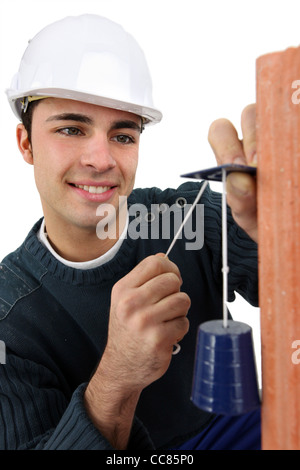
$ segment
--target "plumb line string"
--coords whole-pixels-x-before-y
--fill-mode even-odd
[[[195,206],[201,197],[209,181],[205,181],[201,187],[199,192],[196,197],[194,202],[189,210],[186,215],[184,219],[174,237],[165,255],[166,258],[169,254],[180,234],[185,224],[189,218]]]
[[[185,224],[189,218],[192,213],[193,210],[196,205],[201,197],[209,181],[205,181],[202,185],[191,207],[187,213],[184,219],[174,237],[165,255],[166,258],[169,254],[180,234]],[[180,345],[175,343],[174,348],[175,348],[172,354],[175,355],[179,353],[181,349]]]
[[[226,191],[226,170],[224,167],[222,170],[222,187],[223,185],[222,192],[222,262],[223,284],[223,327],[226,328],[228,327],[228,313],[227,308],[228,286],[228,274],[229,270],[228,263],[228,251],[227,228],[227,214]]]

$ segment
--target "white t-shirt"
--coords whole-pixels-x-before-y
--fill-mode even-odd
[[[120,248],[127,233],[128,225],[128,216],[127,218],[126,225],[119,239],[108,252],[95,259],[83,262],[74,262],[66,260],[56,253],[50,243],[49,243],[45,226],[45,220],[43,219],[41,226],[37,235],[39,240],[52,254],[52,255],[62,263],[70,267],[77,269],[90,269],[98,267],[109,261],[113,258]]]

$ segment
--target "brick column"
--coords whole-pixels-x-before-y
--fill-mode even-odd
[[[257,79],[257,139],[258,169],[257,173],[258,195],[259,249],[259,289],[261,313],[262,355],[262,383],[263,387],[262,408],[262,449],[300,449],[300,48],[290,48],[284,51],[268,54],[257,59],[256,67]]]

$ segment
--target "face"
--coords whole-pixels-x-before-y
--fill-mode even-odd
[[[100,204],[112,204],[118,217],[120,196],[128,197],[133,188],[137,166],[141,121],[140,117],[130,113],[75,101],[50,98],[40,101],[33,113],[31,145],[26,140],[26,132],[21,124],[18,129],[18,142],[26,161],[34,165],[35,179],[42,203],[46,224],[56,225],[58,230],[70,227],[95,231],[95,227],[99,221],[96,211]]]

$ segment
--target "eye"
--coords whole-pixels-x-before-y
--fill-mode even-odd
[[[67,127],[59,129],[55,132],[68,136],[76,136],[83,135],[82,131],[76,127]]]
[[[125,144],[124,145],[135,143],[135,139],[131,136],[123,134],[119,134],[121,135],[114,136],[112,139],[121,144]]]

